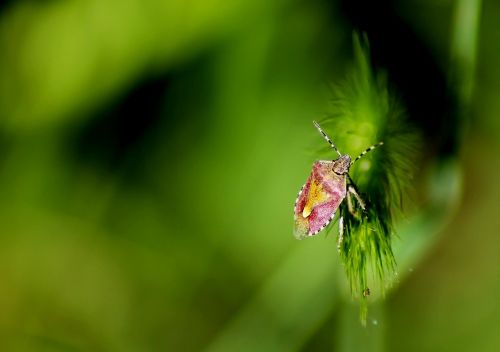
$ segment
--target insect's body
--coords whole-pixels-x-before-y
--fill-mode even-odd
[[[322,130],[316,122],[316,126],[326,139],[339,155],[338,159],[331,161],[317,161],[313,164],[313,168],[309,177],[299,193],[295,203],[294,212],[294,236],[299,239],[315,235],[325,228],[333,219],[336,212],[343,200],[348,197],[350,212],[352,206],[349,197],[351,194],[355,196],[362,209],[364,209],[364,203],[355,190],[354,186],[348,186],[348,172],[350,167],[353,163],[348,155],[342,155]],[[377,146],[372,146],[360,155],[355,161]],[[342,218],[340,223],[340,231],[342,234]]]
[[[335,213],[339,206],[346,196],[346,174],[339,174],[333,171],[338,161],[318,161],[314,163],[312,172],[302,189],[296,201],[294,210],[295,220],[295,237],[300,238],[316,234],[328,225],[333,218]]]

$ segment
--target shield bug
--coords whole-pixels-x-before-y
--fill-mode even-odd
[[[297,239],[314,236],[322,230],[333,220],[335,213],[344,199],[347,199],[348,209],[350,213],[355,214],[353,203],[351,197],[354,197],[364,212],[366,205],[356,190],[356,187],[350,178],[348,173],[351,166],[370,151],[383,144],[383,141],[368,148],[352,161],[351,157],[346,154],[341,154],[335,145],[321,128],[317,122],[313,121],[314,125],[339,156],[336,160],[321,160],[314,162],[312,171],[306,182],[299,192],[294,207],[294,234]],[[341,217],[339,221],[339,242],[343,234],[343,218]]]

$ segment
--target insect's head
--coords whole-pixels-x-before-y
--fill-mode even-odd
[[[349,170],[351,164],[351,160],[350,156],[346,154],[347,155],[342,155],[337,159],[334,162],[333,167],[333,171],[337,174],[346,174]]]

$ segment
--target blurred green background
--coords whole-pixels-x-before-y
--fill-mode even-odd
[[[500,3],[494,0],[357,1],[102,0],[4,1],[0,3],[0,350],[13,351],[498,351],[500,347],[500,194],[498,153],[500,149]],[[310,122],[324,115],[330,98],[328,86],[342,79],[352,60],[352,31],[365,31],[370,41],[374,67],[385,72],[394,91],[406,107],[409,118],[424,138],[413,191],[414,203],[395,240],[399,276],[385,300],[371,299],[366,329],[360,326],[357,303],[350,298],[336,249],[335,233],[300,242],[292,237],[293,202],[323,142]]]

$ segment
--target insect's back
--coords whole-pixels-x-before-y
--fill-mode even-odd
[[[300,192],[295,204],[294,213],[295,224],[294,225],[294,236],[299,239],[306,237],[315,235],[329,224],[340,204],[346,195],[346,174],[338,174],[334,172],[335,161],[318,161],[313,164],[312,172]]]

